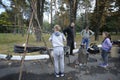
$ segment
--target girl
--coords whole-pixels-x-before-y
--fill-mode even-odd
[[[105,67],[105,69],[108,65],[108,55],[111,49],[112,45],[111,41],[111,37],[109,33],[107,32],[103,32],[103,34],[102,34],[104,38],[104,40],[102,42],[102,52],[101,57],[102,55],[103,63],[99,65],[102,67]]]

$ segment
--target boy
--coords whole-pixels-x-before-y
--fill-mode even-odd
[[[63,50],[64,46],[63,41],[66,41],[66,39],[63,33],[60,32],[61,29],[59,25],[55,25],[54,27],[54,31],[50,37],[49,40],[50,41],[52,42],[53,50],[54,60],[55,74],[56,77],[64,76],[64,48]]]

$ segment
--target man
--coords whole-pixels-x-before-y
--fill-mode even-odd
[[[73,54],[74,44],[75,32],[75,25],[73,21],[70,25],[70,26],[63,30],[63,32],[67,37],[67,46],[71,47],[70,48],[70,55],[75,55]]]

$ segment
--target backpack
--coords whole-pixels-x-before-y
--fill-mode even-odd
[[[92,54],[96,54],[100,52],[99,47],[95,44],[93,45],[89,48],[88,49],[87,51]]]

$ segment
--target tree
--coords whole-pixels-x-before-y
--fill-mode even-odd
[[[13,23],[15,26],[16,28],[18,26],[20,28],[19,32],[22,33],[23,36],[22,28],[23,30],[23,26],[24,24],[23,23],[24,19],[23,21],[23,16],[26,6],[25,8],[26,4],[25,0],[6,0],[10,2],[10,5],[5,5],[2,1],[2,0],[0,2],[0,4],[5,10],[8,14],[8,15],[12,15],[10,16],[9,16],[13,22]],[[11,12],[11,13],[10,14],[10,12]]]
[[[76,18],[77,8],[78,4],[78,0],[69,0],[68,3],[69,1],[70,13],[70,22],[75,22]]]
[[[95,40],[99,40],[99,32],[100,28],[104,26],[106,23],[106,18],[108,14],[108,11],[110,3],[109,0],[96,0],[96,3],[93,15],[92,18],[93,16],[93,25],[94,23],[93,27],[94,25],[95,35]]]
[[[21,30],[20,29],[20,33],[24,33],[22,31],[23,25],[24,27],[24,22],[22,21],[26,21],[23,19],[29,20],[30,18],[31,13],[32,11],[31,4],[32,0],[8,0],[11,4],[12,5],[8,6],[4,4],[3,4],[2,0],[0,0],[0,4],[4,9],[5,7],[6,12],[9,12],[10,9],[13,13],[12,15],[14,15],[13,18],[15,26],[16,28],[17,24],[19,26]],[[36,2],[36,7],[35,5],[36,9],[35,7],[37,14],[38,20],[41,26],[42,26],[43,22],[44,5],[45,1],[45,0],[35,0],[32,2]],[[36,21],[34,21],[33,24],[33,26],[35,30],[36,41],[40,41],[41,40],[41,36],[38,25],[36,25]],[[28,25],[27,23],[26,25]]]
[[[0,31],[1,33],[6,32],[6,33],[11,32],[12,28],[11,27],[13,26],[11,26],[13,22],[10,18],[10,15],[7,14],[9,13],[3,12],[0,14]]]
[[[43,30],[48,33],[49,32],[51,31],[50,25],[48,21],[44,20],[46,21],[43,21]]]
[[[36,22],[36,17],[37,17],[41,27],[43,24],[43,18],[44,6],[45,0],[40,0],[42,1],[38,0],[31,0],[30,4],[31,2],[31,7],[35,9],[35,12],[37,12],[36,15],[34,15],[33,25],[34,29],[34,31],[36,39],[37,42],[41,41],[41,33],[37,20]],[[33,10],[33,9],[32,8],[32,10]]]
[[[63,30],[64,26],[68,26],[71,22],[75,22],[76,20],[77,11],[78,5],[79,0],[57,0],[57,3],[56,3],[58,6],[57,13],[55,15],[55,22],[59,23],[62,27]]]
[[[37,14],[39,21],[42,27],[43,23],[43,18],[44,8],[45,0],[37,0]]]
[[[80,14],[83,19],[82,18],[83,22],[82,20],[83,24],[82,22],[84,29],[85,27],[90,25],[89,20],[90,22],[89,17],[89,16],[91,8],[91,2],[94,0],[80,0],[79,3],[79,8],[80,10],[84,10],[85,11],[80,13]]]
[[[12,21],[9,16],[8,13],[4,12],[3,11],[0,15],[0,25],[12,25]]]

